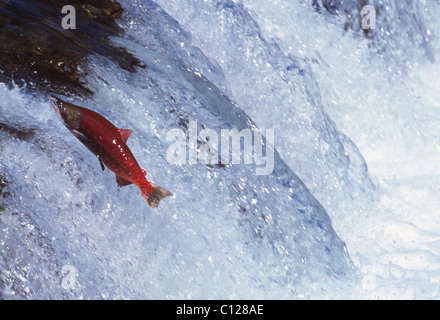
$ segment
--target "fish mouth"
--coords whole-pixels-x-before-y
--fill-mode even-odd
[[[53,108],[55,111],[58,117],[64,122],[63,118],[60,111],[60,100],[57,98],[51,95],[49,95],[49,99]]]

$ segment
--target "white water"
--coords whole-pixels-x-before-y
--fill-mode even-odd
[[[440,74],[434,58],[438,58],[438,3],[421,2],[412,6],[390,2],[376,24],[382,35],[371,42],[355,31],[344,32],[345,18],[315,12],[309,1],[191,2],[193,1],[156,1],[160,8],[143,1],[121,2],[128,13],[121,22],[130,40],[119,40],[147,64],[147,70],[132,76],[117,69],[102,58],[93,58],[97,66],[88,79],[97,92],[92,101],[75,101],[106,116],[117,126],[135,131],[128,144],[151,179],[174,192],[175,197],[164,200],[156,211],[148,208],[136,187],[117,189],[112,172],[101,172],[98,162],[60,123],[45,97],[33,97],[17,89],[9,90],[0,83],[0,112],[2,120],[26,128],[36,128],[35,138],[22,142],[0,132],[0,171],[9,181],[10,197],[5,198],[0,218],[1,260],[0,291],[5,298],[430,298],[439,298],[440,264],[439,222],[436,218],[440,150],[439,146],[440,96],[436,87]],[[196,165],[170,166],[164,157],[167,149],[166,132],[182,126],[179,119],[192,120],[216,130],[232,127],[244,128],[243,120],[237,120],[235,108],[221,93],[227,96],[261,128],[275,128],[275,147],[280,155],[273,176],[255,176],[253,166],[229,166],[223,169]],[[66,282],[65,265],[74,267],[74,284]],[[347,261],[344,248],[332,230],[329,220],[344,243],[354,267]],[[426,42],[418,41],[416,30],[426,33]],[[293,172],[305,183],[311,193],[304,188]],[[310,194],[324,206],[328,216]],[[286,171],[284,163],[294,172]]]

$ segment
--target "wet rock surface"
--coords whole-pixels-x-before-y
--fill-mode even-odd
[[[0,133],[5,132],[9,134],[13,137],[20,140],[26,140],[33,136],[34,136],[35,132],[34,128],[25,129],[16,127],[11,125],[0,122]],[[0,141],[2,140],[0,136]]]
[[[74,6],[76,15],[76,29],[62,29],[62,19],[67,15],[61,13],[62,8],[66,3],[49,0],[27,1],[16,0],[0,2],[0,40],[2,44],[0,48],[0,82],[4,82],[11,86],[15,85],[26,86],[26,89],[70,95],[90,96],[94,90],[89,87],[83,78],[88,72],[87,59],[90,54],[97,54],[107,57],[124,69],[134,73],[137,67],[144,67],[139,61],[124,49],[113,46],[109,41],[109,37],[121,35],[121,30],[115,22],[121,15],[123,10],[118,2],[111,0],[95,0],[91,1],[73,0],[67,4]]]

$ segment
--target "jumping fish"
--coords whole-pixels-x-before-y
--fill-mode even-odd
[[[104,172],[105,166],[115,173],[118,186],[122,187],[133,183],[140,189],[143,196],[150,207],[157,207],[160,200],[168,196],[172,196],[171,192],[154,184],[146,179],[146,171],[141,169],[135,158],[126,143],[133,131],[129,129],[118,129],[104,117],[97,113],[91,110],[71,104],[53,96],[48,96],[56,113],[63,123],[74,136],[79,140],[98,158],[102,169]]]

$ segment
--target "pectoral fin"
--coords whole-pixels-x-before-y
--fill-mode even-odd
[[[98,158],[103,172],[105,169],[105,167],[102,159],[98,156]]]
[[[119,187],[127,186],[128,185],[132,184],[132,182],[121,177],[117,175],[116,176],[116,181]]]
[[[83,134],[79,131],[75,129],[72,129],[71,131],[75,136],[75,137],[83,143],[86,144],[90,142],[90,140]]]

